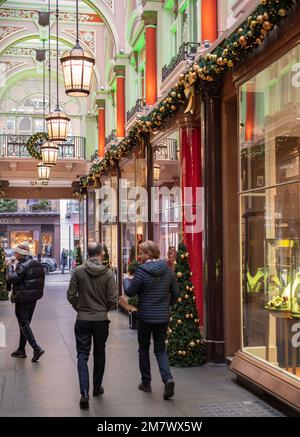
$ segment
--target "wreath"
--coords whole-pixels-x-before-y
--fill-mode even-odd
[[[49,140],[49,137],[47,133],[43,132],[39,132],[30,136],[30,137],[27,142],[27,149],[30,155],[34,158],[40,160],[42,159],[41,146],[44,143]]]

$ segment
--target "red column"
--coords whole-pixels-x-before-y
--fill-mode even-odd
[[[196,215],[196,188],[202,188],[201,163],[201,133],[199,125],[192,126],[194,125],[184,125],[180,127],[180,140],[181,150],[182,172],[183,207],[191,204],[193,215]],[[191,256],[189,258],[190,266],[193,273],[192,280],[195,288],[196,304],[201,327],[203,324],[203,274],[202,245],[202,211],[199,215],[199,209],[197,212],[197,220],[200,225],[200,230],[195,228],[193,232],[187,232],[187,228],[191,228],[191,224],[186,219],[186,214],[183,214],[183,229],[184,241]],[[184,194],[184,187],[192,187],[192,203]]]
[[[217,0],[202,0],[201,13],[201,41],[207,40],[213,43],[217,38]]]
[[[117,88],[116,92],[117,100],[117,137],[124,137],[125,135],[125,67],[123,66],[116,66],[115,69],[117,75],[116,78],[117,83],[116,88]]]
[[[157,100],[157,65],[156,42],[156,26],[147,26],[146,29],[146,90],[146,105],[154,105]]]
[[[99,158],[103,158],[105,149],[105,100],[99,100],[98,102],[97,100],[98,108],[98,156]]]
[[[255,108],[255,94],[253,91],[252,84],[248,84],[247,86],[246,97],[246,113],[245,134],[245,141],[253,141],[254,118]]]
[[[157,100],[157,47],[156,39],[157,17],[157,11],[149,11],[147,10],[143,12],[142,16],[145,26],[146,52],[146,105],[154,105]]]

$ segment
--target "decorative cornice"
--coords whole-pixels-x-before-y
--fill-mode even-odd
[[[121,77],[125,77],[125,66],[123,65],[115,65],[113,69],[113,70],[116,74],[117,78],[118,76]]]
[[[13,34],[19,32],[23,31],[26,29],[23,27],[3,26],[0,26],[0,41],[4,40],[4,39]]]
[[[144,22],[145,26],[156,26],[157,24],[157,11],[151,11],[147,10],[143,12],[141,17]]]

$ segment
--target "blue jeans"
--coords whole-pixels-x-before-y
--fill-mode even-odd
[[[99,389],[102,383],[105,366],[105,348],[107,337],[108,339],[109,328],[108,328],[110,321],[106,320],[102,321],[89,321],[77,320],[75,324],[75,330],[77,354],[77,365],[79,377],[80,389],[80,393],[89,392],[89,380],[88,361],[91,348],[91,341],[93,338],[93,353],[94,359],[93,382],[94,389]]]
[[[151,381],[151,377],[150,360],[149,351],[151,339],[151,335],[153,336],[154,346],[154,351],[158,364],[162,380],[165,383],[169,379],[173,379],[170,370],[169,362],[166,350],[165,343],[167,336],[168,322],[159,324],[150,324],[138,319],[138,332],[139,354],[139,365],[142,378],[142,383],[145,385],[149,385]]]

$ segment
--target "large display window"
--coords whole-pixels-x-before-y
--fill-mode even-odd
[[[263,360],[294,377],[300,377],[300,368],[299,345],[297,339],[300,314],[300,80],[299,75],[300,53],[300,44],[240,87],[240,207],[241,259],[242,264],[241,273],[243,322],[243,350],[258,359]]]
[[[179,241],[181,240],[181,231],[182,227],[181,222],[180,164],[179,159],[179,134],[177,131],[160,140],[153,145],[154,155],[153,180],[155,187],[159,188],[160,192],[158,204],[159,211],[158,214],[158,223],[154,223],[154,239],[159,245],[162,258],[169,259],[177,249]]]

